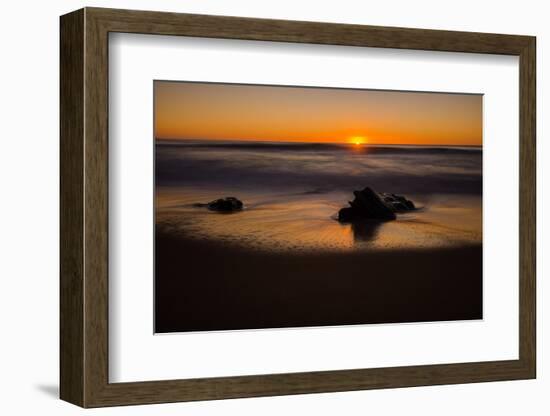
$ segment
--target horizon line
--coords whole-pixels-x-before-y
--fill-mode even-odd
[[[352,142],[340,142],[318,141],[319,142],[311,141],[304,141],[286,140],[280,141],[249,139],[237,139],[233,138],[229,139],[215,139],[193,138],[173,138],[154,137],[155,142],[161,140],[168,141],[193,141],[216,142],[238,142],[265,143],[288,144],[286,143],[295,144],[330,144],[343,145],[358,146]],[[417,144],[411,143],[375,143],[367,142],[365,143],[361,143],[360,146],[367,146],[371,145],[378,146],[411,146],[432,147],[436,146],[453,147],[483,147],[483,143],[479,144],[445,144],[439,143],[429,144],[421,143]]]

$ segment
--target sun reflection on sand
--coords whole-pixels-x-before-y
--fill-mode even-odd
[[[163,189],[157,191],[157,226],[190,238],[215,241],[254,249],[274,251],[315,250],[334,251],[409,248],[429,248],[481,243],[481,203],[475,198],[460,197],[460,205],[434,201],[417,212],[400,215],[396,221],[384,222],[365,221],[352,224],[342,224],[336,221],[334,216],[346,196],[333,193],[284,195],[253,195],[239,194],[245,202],[245,210],[230,214],[219,214],[192,205],[212,199],[217,194],[200,190],[174,191]],[[440,201],[449,201],[445,196]]]

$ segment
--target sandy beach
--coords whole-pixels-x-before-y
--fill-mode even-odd
[[[394,250],[390,251],[301,253],[291,256],[281,252],[252,251],[208,241],[198,241],[156,230],[156,274],[155,287],[156,309],[156,332],[172,332],[337,325],[480,319],[482,315],[482,281],[480,274],[482,263],[482,248],[480,244],[460,247],[418,250]]]

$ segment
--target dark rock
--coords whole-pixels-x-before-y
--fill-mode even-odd
[[[361,191],[354,191],[354,200],[349,202],[350,207],[341,208],[338,214],[338,220],[342,222],[351,222],[362,219],[370,219],[383,221],[396,219],[395,213],[405,212],[415,209],[414,203],[403,196],[394,194],[384,193],[377,194],[371,188],[367,187]]]
[[[232,212],[242,210],[244,204],[240,200],[234,197],[227,197],[212,201],[207,204],[208,209],[213,211],[226,212]]]
[[[392,197],[394,201],[396,200],[405,206],[405,210],[411,210],[415,209],[415,206],[413,202],[407,199],[403,196],[398,195],[394,194],[391,194]]]
[[[349,207],[344,207],[339,210],[338,216],[338,220],[341,222],[351,222],[360,218],[356,211],[353,208]]]
[[[393,201],[392,200],[391,205],[396,212],[404,211],[408,210],[407,206],[402,202],[397,201]]]
[[[379,195],[370,188],[367,187],[361,191],[354,191],[355,199],[350,204],[352,208],[356,210],[360,217],[384,220],[390,220],[395,219],[394,211],[383,201]]]

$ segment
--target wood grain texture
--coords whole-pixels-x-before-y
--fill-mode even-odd
[[[84,407],[90,407],[310,393],[534,378],[536,373],[535,292],[535,37],[351,25],[106,9],[86,8],[61,17],[61,398]],[[117,32],[357,46],[517,55],[520,59],[520,266],[519,274],[520,304],[519,360],[351,370],[127,383],[108,383],[108,71],[108,32]]]
[[[138,33],[200,37],[255,40],[304,43],[410,49],[518,55],[528,43],[530,38],[525,36],[449,31],[370,26],[350,24],[341,24],[219,16],[93,8],[87,8],[86,12],[99,22],[104,29],[113,32]]]
[[[520,359],[529,370],[532,377],[536,378],[536,41],[533,37],[520,54],[520,150],[520,236],[519,293],[520,317],[519,321]]]
[[[84,210],[85,252],[84,256],[85,290],[85,331],[86,335],[85,350],[86,373],[85,378],[85,407],[96,401],[108,379],[108,33],[99,27],[99,22],[86,13],[85,50],[84,54],[86,65],[84,69],[85,88],[84,99],[85,118],[84,139],[84,157],[85,161],[84,184],[86,191],[84,197]]]
[[[60,244],[60,397],[65,400],[82,406],[84,404],[83,379],[85,372],[83,355],[84,341],[84,321],[83,306],[84,302],[83,271],[84,234],[83,225],[83,175],[84,169],[83,146],[84,121],[83,106],[84,80],[83,76],[84,62],[84,11],[78,11],[61,19],[60,26],[60,115]]]

